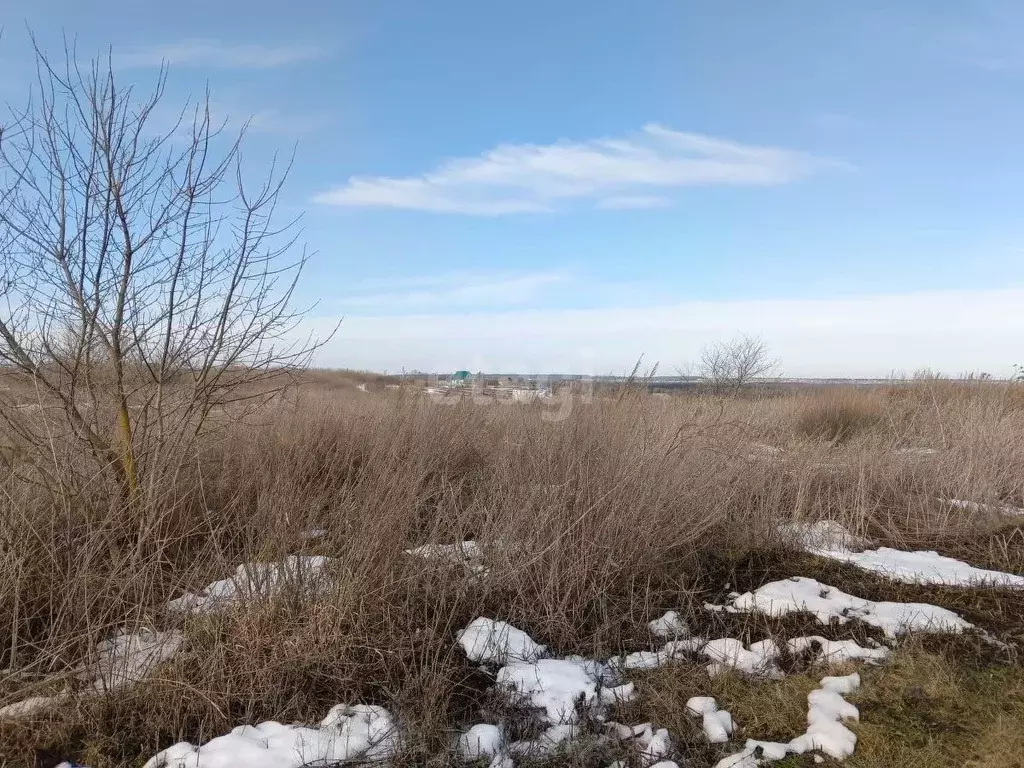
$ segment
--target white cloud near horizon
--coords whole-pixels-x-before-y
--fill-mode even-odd
[[[670,372],[695,360],[704,344],[743,332],[762,335],[782,364],[784,375],[811,377],[847,376],[876,378],[926,367],[952,374],[981,370],[997,376],[1010,375],[1014,363],[1024,362],[1024,290],[945,291],[823,299],[693,301],[642,308],[554,309],[403,315],[351,314],[316,360],[319,365],[395,372],[403,368],[442,372],[459,369],[532,373],[608,374],[628,370],[641,353],[647,363],[660,362],[662,371]],[[328,329],[337,319],[309,320],[308,329]]]
[[[303,44],[228,43],[216,39],[192,38],[170,43],[135,47],[113,52],[112,59],[114,67],[121,69],[156,67],[164,65],[249,70],[269,69],[322,58],[327,54],[326,49],[319,45]]]
[[[450,159],[421,176],[352,176],[345,184],[315,196],[313,202],[344,207],[404,209],[440,213],[491,216],[552,211],[570,201],[584,201],[602,209],[664,207],[669,201],[664,192],[698,186],[773,186],[791,183],[828,168],[840,167],[844,164],[788,149],[743,144],[694,133],[679,132],[653,123],[623,138],[605,138],[582,141],[561,141],[546,145],[526,144],[502,144],[476,157]]]

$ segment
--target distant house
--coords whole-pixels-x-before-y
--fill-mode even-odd
[[[471,383],[472,379],[472,374],[466,370],[460,370],[451,375],[450,384],[454,386],[465,386]]]

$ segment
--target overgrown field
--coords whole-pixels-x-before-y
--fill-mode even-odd
[[[503,717],[491,674],[467,658],[455,634],[478,616],[508,621],[556,653],[605,659],[655,647],[647,622],[675,609],[694,634],[752,641],[807,635],[867,640],[881,636],[856,622],[820,624],[804,614],[775,618],[705,609],[776,579],[803,575],[867,599],[924,602],[949,608],[984,632],[902,638],[885,664],[813,668],[793,662],[783,680],[755,680],[731,672],[711,680],[701,664],[676,662],[630,676],[638,695],[613,709],[614,719],[668,729],[677,765],[703,768],[742,748],[745,737],[790,739],[805,728],[806,698],[822,675],[859,670],[857,750],[844,764],[854,766],[1024,766],[1024,589],[904,584],[805,552],[778,527],[792,521],[834,520],[877,546],[936,551],[984,568],[1024,575],[1024,453],[1024,384],[930,380],[865,390],[821,390],[729,399],[685,393],[666,397],[624,387],[555,403],[441,402],[409,389],[357,388],[355,377],[321,374],[244,421],[227,424],[191,450],[142,502],[124,506],[103,482],[54,484],[52,478],[77,471],[75,457],[55,438],[46,474],[34,477],[16,443],[4,444],[0,482],[0,708],[32,696],[61,695],[59,705],[0,719],[0,758],[6,765],[53,765],[71,759],[94,768],[138,765],[179,740],[201,744],[242,724],[266,721],[317,723],[338,703],[386,706],[402,731],[395,766],[459,766],[452,742],[468,725]],[[167,602],[230,575],[242,563],[276,563],[291,555],[325,556],[327,577],[313,589],[295,582],[271,599],[241,599],[226,610],[172,611]],[[140,629],[184,633],[179,649],[140,682],[102,694],[83,690],[80,672],[100,640]],[[517,765],[576,766],[640,765],[641,758],[617,745],[587,744]],[[693,695],[714,696],[734,717],[737,730],[729,744],[709,744],[684,704]],[[486,546],[479,562],[409,555],[410,548],[471,540]],[[775,765],[814,765],[808,753]]]

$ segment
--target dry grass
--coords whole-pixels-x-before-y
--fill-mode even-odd
[[[101,768],[134,764],[178,739],[204,740],[239,724],[263,719],[317,721],[337,702],[381,702],[400,714],[410,733],[404,765],[445,765],[450,735],[477,716],[488,682],[454,647],[453,632],[478,614],[507,619],[558,651],[605,656],[646,646],[645,621],[671,607],[689,609],[698,622],[700,603],[728,590],[813,563],[780,556],[773,526],[783,517],[834,518],[886,544],[935,548],[992,566],[1024,572],[1024,532],[997,512],[958,509],[938,502],[939,497],[1020,504],[1024,496],[1024,399],[1018,386],[924,382],[909,388],[720,401],[702,396],[655,397],[632,391],[582,402],[535,405],[436,403],[372,377],[315,372],[297,393],[195,448],[143,509],[120,509],[103,488],[79,484],[73,494],[31,484],[10,470],[0,481],[0,670],[0,705],[16,700],[81,661],[95,642],[117,627],[181,625],[161,608],[167,599],[231,573],[238,563],[304,553],[334,557],[333,591],[319,598],[297,595],[185,622],[186,648],[149,683],[28,721],[0,721],[0,762],[31,765],[39,748]],[[471,579],[463,569],[404,556],[405,547],[466,538],[515,543],[495,552],[487,579]],[[949,598],[953,607],[1015,642],[1023,639],[1021,602],[962,591]],[[848,591],[885,591],[886,585],[832,570]],[[668,723],[671,716],[652,688],[650,710]],[[310,542],[304,531],[325,528],[328,536]],[[896,453],[912,447],[935,448],[935,454]],[[54,451],[56,469],[74,459]],[[776,630],[751,624],[748,636]],[[781,448],[780,454],[754,447],[760,442]]]
[[[848,698],[860,708],[860,722],[852,726],[858,737],[856,752],[845,764],[854,768],[935,768],[969,766],[976,768],[1012,768],[1024,765],[1024,676],[1017,667],[965,663],[964,649],[956,642],[932,641],[930,647],[912,642],[898,652],[890,663],[880,667],[845,665],[813,668],[778,681],[752,681],[732,674],[709,680],[700,668],[683,664],[669,665],[642,677],[637,705],[627,714],[638,720],[652,720],[667,728],[676,737],[680,755],[695,756],[707,766],[738,749],[746,738],[785,742],[807,729],[807,694],[817,687],[822,675],[860,672],[862,689]],[[731,712],[738,730],[732,744],[718,746],[708,745],[701,732],[699,720],[685,711],[685,702],[694,695],[715,696],[721,709]],[[810,756],[796,756],[775,765],[808,766],[816,764]]]
[[[832,390],[808,399],[802,406],[795,425],[799,434],[814,440],[820,440],[836,445],[848,442],[856,436],[869,432],[882,422],[884,411],[879,394],[875,391],[851,390]]]

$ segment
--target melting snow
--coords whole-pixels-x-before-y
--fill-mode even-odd
[[[958,499],[947,499],[939,498],[938,501],[960,509],[965,509],[972,512],[996,512],[1012,516],[1019,516],[1024,515],[1024,508],[1019,507],[1008,504],[994,504]]]
[[[656,765],[674,765],[674,763],[658,762],[673,750],[673,744],[667,729],[654,729],[651,723],[645,723],[633,726],[628,726],[614,722],[610,722],[605,725],[605,729],[608,734],[619,742],[631,742],[638,748],[641,764],[652,768]],[[624,766],[626,763],[618,763]]]
[[[653,620],[648,624],[651,634],[657,637],[665,638],[686,637],[689,633],[689,628],[685,621],[682,620],[678,612],[674,611],[667,611],[663,616],[657,619]]]
[[[710,743],[726,743],[733,732],[733,722],[730,713],[719,709],[716,701],[713,697],[699,696],[692,697],[687,701],[686,708],[691,714],[702,717],[702,726],[706,737]]]
[[[705,639],[698,637],[693,637],[680,640],[669,641],[659,651],[640,651],[611,659],[609,665],[616,668],[626,670],[647,670],[657,668],[672,660],[677,659],[700,652],[706,643]]]
[[[851,563],[862,569],[877,572],[891,579],[907,583],[928,584],[954,586],[994,586],[1024,588],[1024,576],[977,568],[959,560],[941,555],[934,551],[919,551],[911,552],[884,547],[859,553],[845,551],[830,551],[818,553],[829,558]]]
[[[468,626],[457,633],[456,639],[471,660],[479,663],[500,665],[510,662],[535,661],[547,653],[547,647],[538,644],[525,632],[505,622],[479,617],[470,622]]]
[[[599,694],[601,703],[609,706],[630,701],[634,698],[636,693],[634,683],[628,682],[617,686],[601,688]]]
[[[177,652],[183,641],[183,635],[175,630],[163,632],[142,629],[132,633],[120,632],[116,635],[97,644],[95,660],[78,670],[77,679],[87,682],[83,692],[89,694],[101,693],[133,685],[142,681],[161,663],[168,660]],[[72,692],[64,691],[50,696],[33,696],[0,709],[0,718],[11,718],[27,716],[68,702],[72,697]]]
[[[787,643],[787,648],[791,653],[798,654],[817,648],[817,660],[829,663],[840,663],[850,661],[863,661],[869,663],[877,663],[887,660],[891,654],[890,650],[884,647],[866,648],[861,646],[853,640],[830,640],[820,636],[811,636],[790,639]]]
[[[598,692],[604,680],[613,678],[610,669],[600,663],[576,657],[568,657],[564,659],[543,659],[533,662],[518,662],[510,664],[500,669],[497,676],[497,684],[509,692],[513,699],[543,713],[546,722],[556,724],[575,722],[578,718],[577,703],[590,710],[599,701]]]
[[[700,652],[711,662],[706,669],[711,677],[717,676],[729,669],[734,669],[749,676],[770,679],[781,679],[784,674],[774,665],[780,651],[775,643],[769,640],[751,644],[748,650],[741,641],[730,637],[709,641]]]
[[[556,752],[562,745],[576,740],[582,733],[578,725],[567,723],[553,725],[547,728],[537,739],[516,741],[508,745],[507,750],[510,756],[537,758],[550,756]]]
[[[228,608],[247,599],[270,597],[281,592],[290,585],[306,587],[316,590],[321,589],[326,585],[326,572],[330,559],[322,556],[290,556],[278,563],[255,563],[239,565],[232,577],[211,583],[197,593],[187,593],[168,602],[167,608],[176,613],[209,613]]]
[[[169,659],[176,653],[183,641],[183,635],[176,630],[162,632],[143,629],[133,633],[120,632],[111,639],[101,641],[97,646],[98,659],[89,675],[94,676],[93,685],[96,691],[106,691],[141,682],[159,664]]]
[[[655,765],[664,764],[659,760],[673,750],[673,744],[669,732],[665,728],[654,730],[648,726],[636,739],[640,747],[641,763],[647,765]]]
[[[934,551],[905,551],[886,547],[858,552],[852,550],[866,548],[870,543],[852,534],[836,521],[819,521],[812,524],[797,522],[785,524],[779,527],[780,534],[797,546],[816,555],[852,564],[862,569],[879,573],[897,581],[909,583],[955,586],[975,586],[979,585],[1024,588],[1024,576],[974,567],[962,561],[940,555]],[[974,502],[949,502],[967,505]]]
[[[796,522],[783,524],[778,527],[778,533],[786,540],[794,545],[811,552],[863,549],[871,544],[868,540],[851,534],[842,524],[831,520],[822,520],[812,523]]]
[[[726,638],[709,641],[695,637],[685,640],[668,642],[661,650],[637,652],[609,660],[609,666],[626,671],[648,670],[657,668],[671,661],[690,656],[705,657],[709,662],[707,670],[712,678],[733,669],[754,678],[780,679],[783,675],[776,663],[781,651],[774,641],[766,640],[753,643],[747,648],[738,639]],[[791,653],[802,653],[812,649],[817,652],[814,660],[828,662],[851,661],[855,660],[875,663],[889,659],[890,651],[885,647],[865,648],[853,640],[831,640],[818,636],[792,638],[785,644]]]
[[[784,676],[777,663],[782,650],[774,641],[765,640],[747,645],[734,638],[706,640],[697,636],[671,640],[659,650],[635,652],[603,663],[582,657],[546,658],[549,651],[526,633],[506,623],[480,617],[456,635],[471,660],[500,666],[496,686],[512,703],[532,709],[546,729],[535,739],[506,743],[501,725],[476,724],[458,738],[458,752],[465,760],[492,758],[491,768],[513,768],[516,756],[548,757],[565,744],[586,734],[586,719],[603,720],[610,706],[635,696],[634,684],[621,681],[621,671],[651,669],[684,656],[705,658],[710,676],[732,669],[753,677],[776,679]],[[950,611],[932,605],[874,602],[858,598],[808,578],[799,577],[767,584],[751,593],[730,595],[732,604],[721,608],[734,611],[762,611],[778,616],[793,611],[809,611],[821,621],[858,619],[882,629],[889,637],[918,629],[960,631],[972,626]],[[808,731],[787,743],[747,740],[744,750],[721,760],[716,768],[749,768],[796,753],[818,751],[840,760],[852,753],[857,739],[842,721],[857,717],[856,707],[842,699],[859,685],[858,675],[822,678],[821,687],[808,695]],[[863,647],[854,641],[811,636],[793,638],[786,643],[788,653],[814,653],[817,660],[882,662],[891,654],[885,647]],[[667,757],[673,748],[669,732],[646,723],[633,727],[611,722],[604,725],[608,736],[635,744],[643,766],[675,766]],[[701,717],[705,734],[712,743],[728,742],[734,727],[730,713],[719,709],[712,697],[694,697],[687,702],[688,710]],[[649,623],[653,635],[677,637],[688,630],[672,611]]]
[[[926,603],[874,602],[847,594],[838,589],[805,577],[794,578],[773,582],[733,599],[733,606],[740,611],[760,611],[772,616],[782,616],[792,612],[806,611],[815,615],[820,622],[827,623],[833,618],[842,623],[854,618],[881,629],[890,637],[914,631],[936,631],[959,632],[973,627],[952,611]]]
[[[503,752],[504,740],[502,731],[498,726],[489,724],[476,724],[459,736],[457,743],[457,750],[460,757],[467,761],[474,761],[486,757],[493,757]]]
[[[318,727],[286,725],[271,721],[254,726],[241,726],[198,747],[186,742],[179,743],[159,753],[145,763],[144,768],[298,768],[311,765],[330,765],[358,759],[361,763],[384,762],[394,755],[400,743],[398,730],[388,711],[381,707],[360,705],[354,706],[339,705],[332,709]]]
[[[856,690],[861,682],[858,674],[843,677],[826,677],[822,679],[820,687],[808,694],[808,727],[806,732],[787,743],[748,740],[743,750],[720,760],[714,768],[755,768],[762,763],[780,760],[790,753],[803,754],[815,749],[837,760],[842,760],[853,754],[857,740],[855,734],[845,725],[844,720],[857,720],[859,715],[856,707],[842,697]]]
[[[483,545],[471,540],[450,544],[427,544],[411,549],[405,550],[406,554],[424,558],[445,560],[455,564],[461,564],[482,559],[484,555]]]

